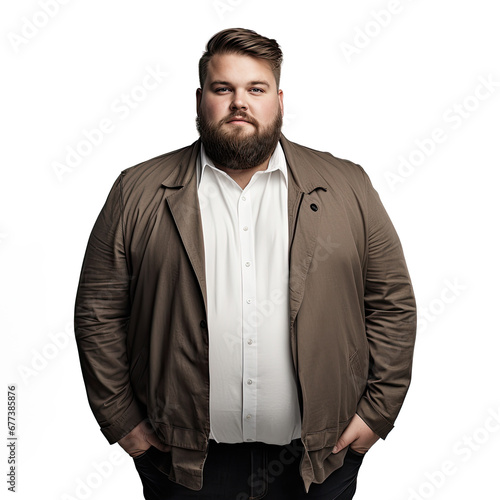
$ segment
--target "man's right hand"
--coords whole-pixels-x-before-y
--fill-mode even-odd
[[[117,443],[133,458],[137,457],[147,451],[152,446],[164,452],[168,452],[172,449],[170,446],[162,444],[159,440],[147,418],[141,422]]]

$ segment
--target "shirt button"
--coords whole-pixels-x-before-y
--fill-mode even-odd
[[[246,197],[244,196],[241,197],[242,201],[246,201]]]
[[[247,438],[246,441],[254,441],[250,438]]]
[[[244,226],[243,229],[245,231],[249,230],[248,229],[248,226]]]
[[[247,416],[246,414],[246,419],[249,420],[251,419],[251,415],[249,413]]]
[[[250,262],[246,261],[248,262],[245,262],[245,266],[248,267],[251,265]]]
[[[247,299],[246,302],[249,304],[252,302],[251,299]]]
[[[248,379],[247,382],[248,385],[250,385],[254,382],[250,379]]]
[[[247,342],[248,345],[252,345],[253,344],[253,340],[252,339],[248,339]]]

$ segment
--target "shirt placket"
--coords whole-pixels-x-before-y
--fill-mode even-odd
[[[251,197],[249,193],[244,190],[239,200],[238,218],[241,249],[242,305],[242,354],[243,358],[242,369],[243,394],[242,409],[242,418],[243,440],[248,441],[255,441],[257,437],[256,430],[257,394],[258,387],[257,370],[257,350],[258,344],[256,322],[256,292],[255,243],[255,236],[253,231]]]

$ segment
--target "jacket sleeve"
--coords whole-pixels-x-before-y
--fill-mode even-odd
[[[412,286],[399,238],[380,200],[367,175],[363,170],[366,185],[368,246],[364,296],[366,335],[369,347],[369,370],[366,390],[358,405],[357,413],[375,433],[384,439],[391,430],[402,405],[410,384],[412,363],[416,331],[416,305]]]
[[[76,297],[74,323],[76,339],[83,377],[89,402],[94,415],[99,424],[104,435],[111,444],[123,437],[146,416],[134,397],[129,378],[129,362],[127,358],[126,341],[129,316],[129,274],[124,246],[122,191],[123,172],[115,182],[91,232],[84,258]]]

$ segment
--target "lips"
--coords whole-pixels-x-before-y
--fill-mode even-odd
[[[245,117],[235,116],[237,117],[233,117],[228,120],[227,123],[236,122],[241,122],[252,123],[244,118]]]

